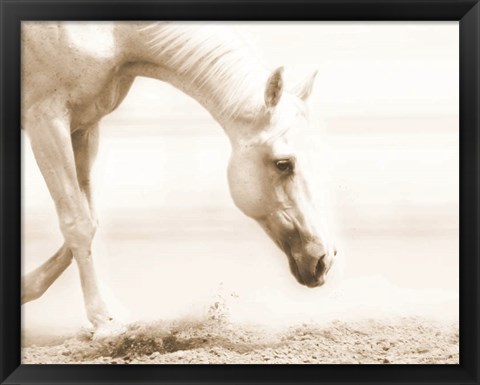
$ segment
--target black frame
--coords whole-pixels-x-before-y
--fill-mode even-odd
[[[0,378],[1,384],[116,384],[135,383],[188,384],[192,383],[265,384],[362,383],[429,384],[479,384],[479,348],[480,332],[478,280],[480,276],[478,229],[480,194],[479,188],[480,144],[480,0],[298,0],[196,0],[82,0],[0,0],[1,39],[0,52],[1,65],[0,124],[0,263],[1,269]],[[145,20],[149,19],[168,20],[455,20],[460,22],[460,365],[167,365],[20,365],[20,257],[21,253],[20,230],[21,221],[20,96],[20,22],[24,20]]]

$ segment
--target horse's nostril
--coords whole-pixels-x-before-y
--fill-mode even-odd
[[[324,260],[326,256],[326,254],[325,254],[321,256],[318,261],[315,268],[315,276],[317,279],[325,272],[326,268],[326,266]]]
[[[337,254],[337,249],[334,249],[334,256],[338,255]]]

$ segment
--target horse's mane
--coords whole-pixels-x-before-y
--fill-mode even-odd
[[[150,47],[154,55],[161,59],[162,64],[173,70],[185,80],[190,82],[198,91],[203,92],[217,104],[219,109],[219,115],[224,118],[235,117],[259,88],[258,82],[262,81],[264,67],[248,45],[234,30],[212,23],[178,23],[158,22],[142,27],[142,31],[149,33],[150,39],[147,43]]]

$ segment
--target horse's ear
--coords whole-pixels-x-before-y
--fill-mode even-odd
[[[301,100],[306,101],[310,95],[313,89],[313,87],[318,70],[315,70],[314,72],[303,81],[296,86],[293,91],[293,95],[294,94],[301,99]]]
[[[283,76],[282,78],[284,67],[279,67],[273,72],[267,81],[264,97],[265,99],[265,103],[268,108],[272,108],[277,105],[281,97],[283,90]]]

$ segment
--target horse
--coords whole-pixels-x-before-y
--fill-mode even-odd
[[[336,253],[333,243],[327,237],[312,199],[304,154],[296,144],[310,122],[307,100],[312,92],[316,71],[288,91],[284,85],[283,67],[270,70],[252,51],[248,44],[231,28],[214,23],[150,22],[23,22],[22,27],[22,128],[26,131],[35,158],[55,205],[59,225],[64,241],[56,253],[41,266],[22,277],[21,304],[39,298],[74,260],[78,267],[87,318],[98,333],[111,330],[116,323],[101,295],[92,257],[92,243],[98,224],[92,192],[90,176],[99,143],[99,123],[104,116],[115,110],[125,97],[136,77],[150,77],[170,84],[198,101],[222,127],[229,139],[232,150],[227,172],[230,193],[235,204],[243,213],[257,222],[286,255],[291,272],[299,283],[311,288],[323,285]]]

